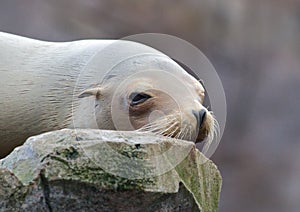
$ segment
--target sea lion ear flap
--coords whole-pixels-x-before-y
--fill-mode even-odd
[[[89,88],[85,90],[79,94],[78,98],[83,98],[91,96],[99,97],[101,94],[101,88],[99,87],[92,87],[94,88]]]

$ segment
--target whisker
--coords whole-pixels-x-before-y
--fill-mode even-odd
[[[176,127],[175,129],[165,136],[170,137],[171,137],[175,134],[173,133],[177,133],[176,132],[179,128],[180,127]]]
[[[167,127],[167,126],[171,121],[176,120],[176,117],[173,115],[167,115],[169,116],[164,116],[164,117],[153,122],[149,123],[138,129],[136,130],[140,130],[139,131],[147,129],[152,128],[159,125],[162,129],[162,127]],[[162,126],[160,125],[165,124]]]
[[[179,123],[175,122],[172,124],[167,128],[162,131],[161,134],[165,132],[166,132],[171,129]]]
[[[218,122],[213,114],[212,113],[213,121],[213,127],[211,128],[205,144],[202,150],[202,151],[204,154],[208,151],[210,146],[211,146],[212,142],[217,141],[215,138],[218,138],[220,134],[220,127]]]
[[[147,124],[137,130],[138,131],[153,131],[151,132],[158,130],[158,129],[169,128],[169,124],[172,122],[177,120],[175,115],[174,114],[170,114],[172,115],[164,116],[164,117],[153,122]]]
[[[188,128],[186,125],[181,136],[181,139],[183,139],[186,135]]]
[[[184,137],[187,126],[184,126],[184,127],[183,131],[182,129],[178,137],[180,139],[182,139]]]
[[[191,125],[189,129],[189,134],[188,139],[191,140],[192,140],[192,134]]]
[[[165,120],[162,120],[158,122],[157,120],[157,122],[153,122],[143,126],[140,128],[138,129],[143,129],[157,126],[165,122]]]
[[[150,124],[144,125],[144,126],[136,130],[139,131],[143,131],[156,128],[157,127],[161,128],[167,126],[167,123],[163,122],[159,122],[155,123],[157,122],[153,122]]]

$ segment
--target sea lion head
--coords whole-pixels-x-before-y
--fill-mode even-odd
[[[202,84],[171,59],[160,55],[144,55],[131,58],[121,62],[106,74],[101,83],[82,92],[79,97],[87,97],[94,96],[95,100],[95,114],[99,128],[104,129],[131,130],[144,131],[175,138],[199,142],[205,139],[210,143],[218,131],[218,124],[212,113],[203,105],[205,94],[205,90]],[[105,126],[102,124],[105,119]]]

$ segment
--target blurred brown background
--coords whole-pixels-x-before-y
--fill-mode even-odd
[[[198,47],[204,52],[214,65],[220,76],[224,86],[227,98],[228,114],[226,129],[221,144],[212,158],[221,171],[224,180],[219,211],[300,211],[300,94],[300,1],[291,0],[162,0],[46,0],[0,0],[0,31],[5,31],[35,38],[57,41],[63,41],[84,38],[119,38],[136,33],[151,32],[167,33],[185,39]]]

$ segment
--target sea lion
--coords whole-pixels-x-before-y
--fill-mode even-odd
[[[148,131],[167,136],[188,140],[195,140],[200,141],[207,137],[210,142],[217,130],[217,123],[212,114],[202,105],[205,91],[203,86],[180,66],[170,58],[162,53],[148,46],[130,41],[102,40],[84,40],[68,42],[46,42],[0,32],[0,152],[0,159],[8,154],[17,146],[21,145],[28,137],[49,131],[66,128],[96,128],[114,130],[129,130]]]

